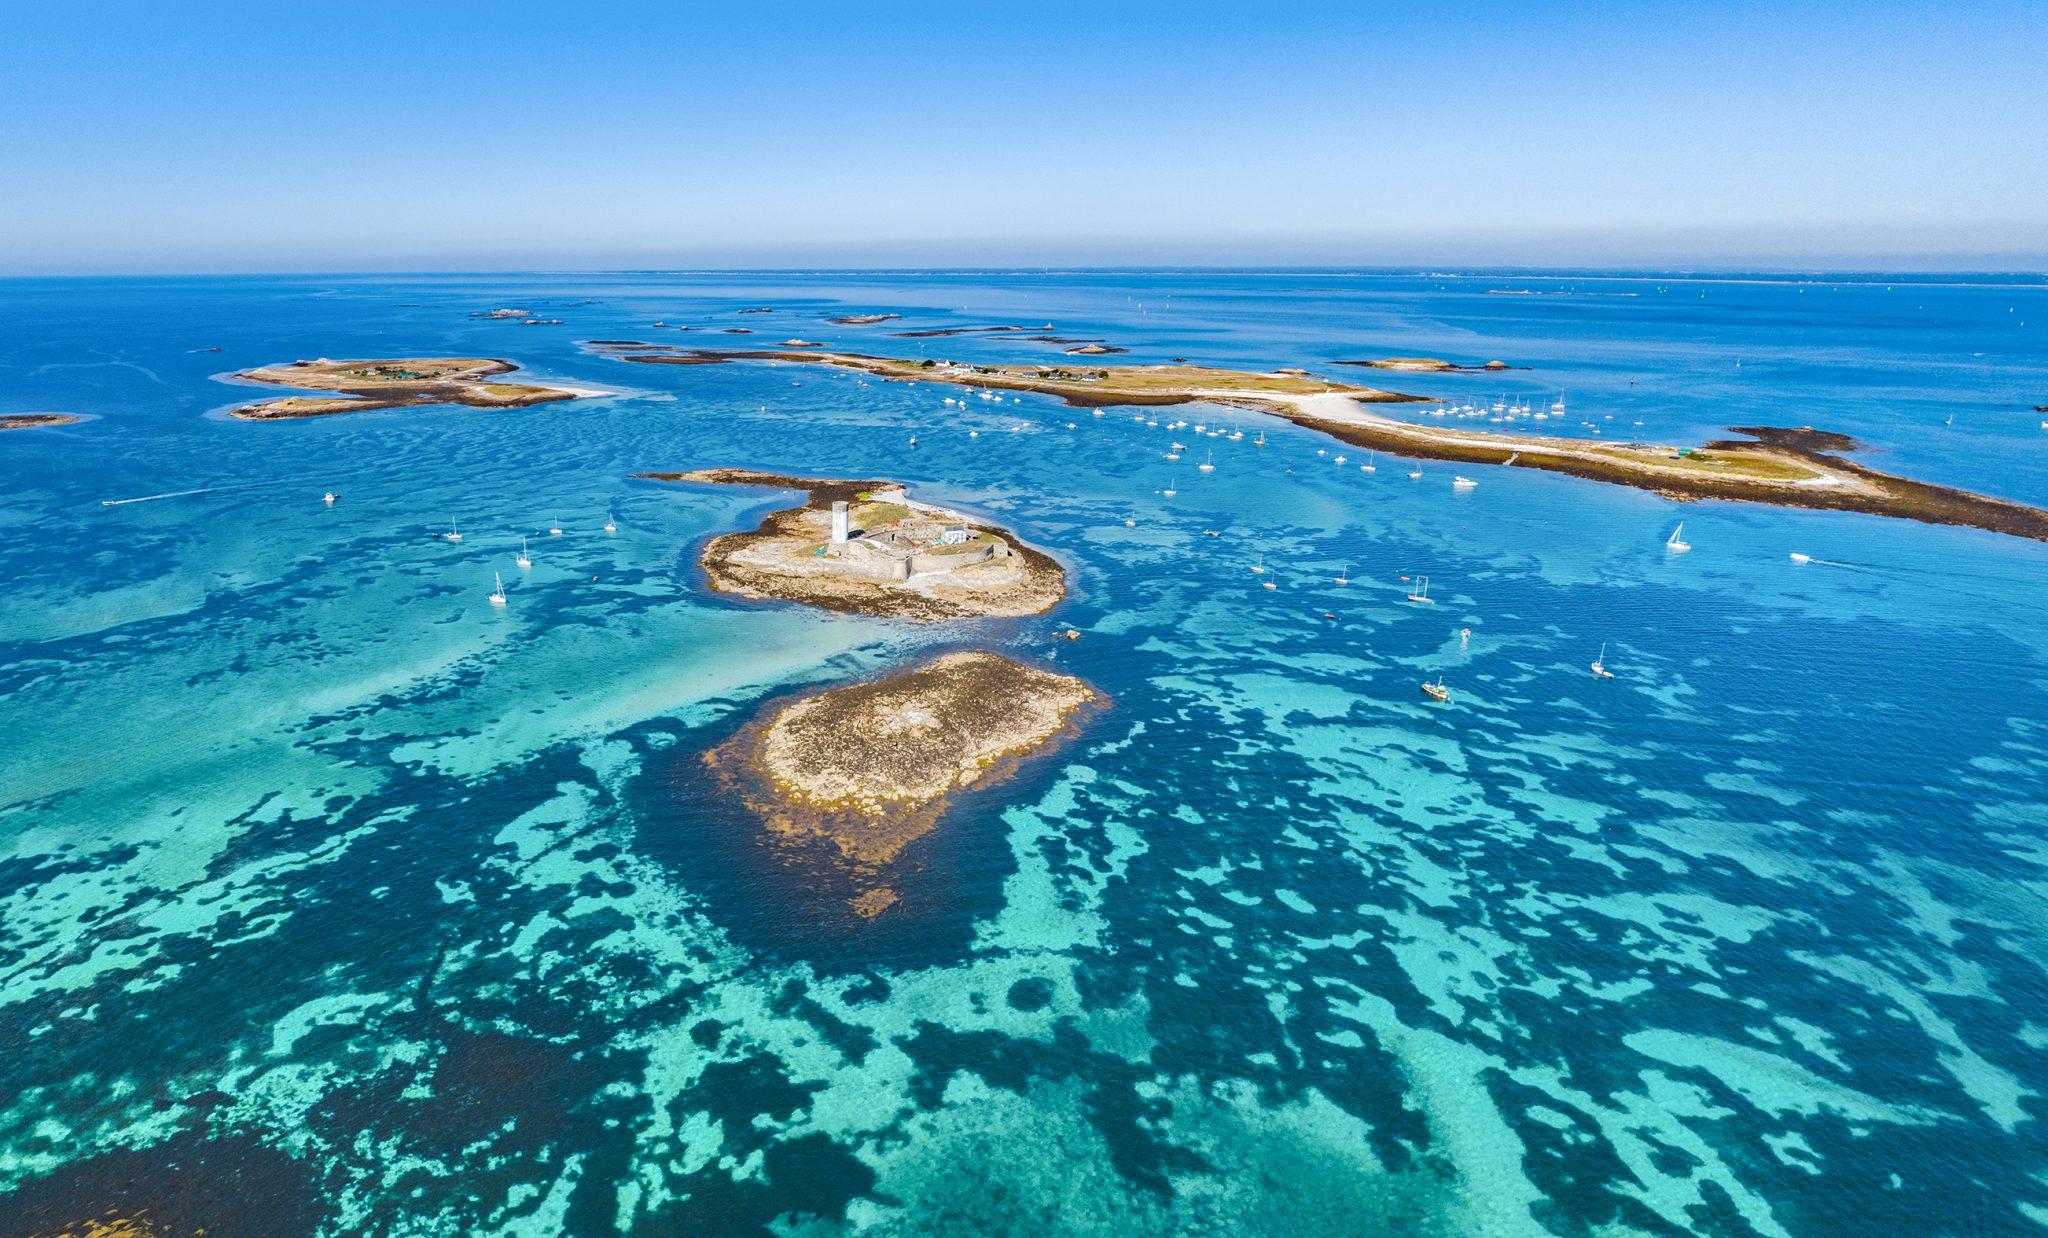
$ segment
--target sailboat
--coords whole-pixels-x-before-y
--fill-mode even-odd
[[[531,569],[532,562],[529,556],[526,537],[522,536],[520,553],[515,559],[515,565],[521,569]]]
[[[1376,468],[1373,462],[1375,453],[1369,449],[1368,461],[1360,466],[1361,471],[1367,473],[1372,473],[1376,472]]]
[[[1590,669],[1595,678],[1610,679],[1614,678],[1613,673],[1607,670],[1604,664],[1605,643],[1603,642],[1599,653],[1590,665]]]
[[[337,495],[331,491],[323,493],[323,503],[331,507],[337,500]]]
[[[1266,440],[1262,428],[1255,440],[1255,446],[1262,447],[1266,445]]]
[[[455,521],[451,519],[451,528],[449,532],[442,535],[443,539],[452,543],[459,543],[463,538]]]
[[[1335,578],[1335,583],[1339,586],[1348,586],[1349,581],[1348,574],[1348,564]]]
[[[1450,699],[1450,695],[1441,675],[1438,680],[1433,683],[1425,680],[1420,686],[1424,694],[1439,702],[1448,703]]]
[[[1683,525],[1682,521],[1674,530],[1667,540],[1667,550],[1672,553],[1682,553],[1691,550],[1691,545],[1681,539]]]
[[[1205,472],[1213,472],[1215,467],[1213,463],[1213,449],[1208,453],[1208,457],[1205,462],[1198,466],[1198,471]]]
[[[1250,568],[1254,574],[1263,574],[1265,570],[1263,563],[1262,557]]]
[[[552,523],[548,531],[551,536],[561,536],[563,532],[562,528],[558,525]]]
[[[1419,577],[1416,590],[1407,595],[1409,601],[1422,604],[1435,604],[1433,599],[1429,597],[1427,593],[1430,578],[1426,575]]]
[[[1176,479],[1170,478],[1168,487],[1161,491],[1162,496],[1170,498],[1178,494],[1175,485]]]
[[[1412,480],[1419,480],[1422,476],[1422,471],[1419,466],[1408,473],[1408,477]]]
[[[495,591],[489,595],[489,601],[493,606],[502,607],[507,604],[507,597],[500,573],[493,572],[496,583]]]
[[[609,534],[616,533],[617,527],[614,516],[608,509],[606,524],[603,525],[603,531]]]

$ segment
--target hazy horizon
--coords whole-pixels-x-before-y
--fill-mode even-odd
[[[49,11],[8,1],[0,101],[14,120],[0,144],[10,175],[0,187],[0,275],[417,272],[424,271],[1025,267],[1317,267],[2037,272],[2048,266],[2048,93],[2037,88],[2048,23],[2022,3],[1731,6],[1684,14],[1617,4],[1240,10],[1218,5],[959,9],[927,4],[872,6],[445,5],[423,10],[201,4],[160,10],[91,3]]]

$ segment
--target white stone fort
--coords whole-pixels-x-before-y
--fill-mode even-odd
[[[902,581],[950,573],[985,562],[1009,558],[1012,552],[1007,542],[989,532],[971,527],[940,510],[912,504],[899,496],[890,496],[890,502],[903,505],[909,514],[900,519],[856,532],[852,527],[853,507],[845,500],[832,503],[829,540],[819,552],[838,571],[871,579]]]

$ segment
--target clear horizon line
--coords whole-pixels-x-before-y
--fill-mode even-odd
[[[1593,265],[1264,263],[1260,264],[1063,263],[1043,264],[964,263],[922,264],[613,266],[391,267],[280,268],[267,270],[141,269],[130,271],[0,271],[0,280],[227,279],[425,277],[878,274],[968,274],[984,272],[1063,273],[1400,275],[1457,278],[1508,277],[1539,279],[1579,278],[1624,280],[1644,277],[1707,278],[1740,276],[1895,277],[1921,281],[1951,276],[2037,277],[2048,281],[2048,257],[2038,265],[1929,267],[1919,268],[1758,263],[1636,264]]]

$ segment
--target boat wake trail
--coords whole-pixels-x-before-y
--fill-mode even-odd
[[[100,500],[100,506],[110,507],[149,502],[220,492],[236,491],[291,484],[295,481],[267,481],[233,485],[199,488],[141,496]]]
[[[172,498],[211,493],[220,488],[200,488],[195,489],[128,498],[101,500],[101,506],[109,507],[163,500]]]

